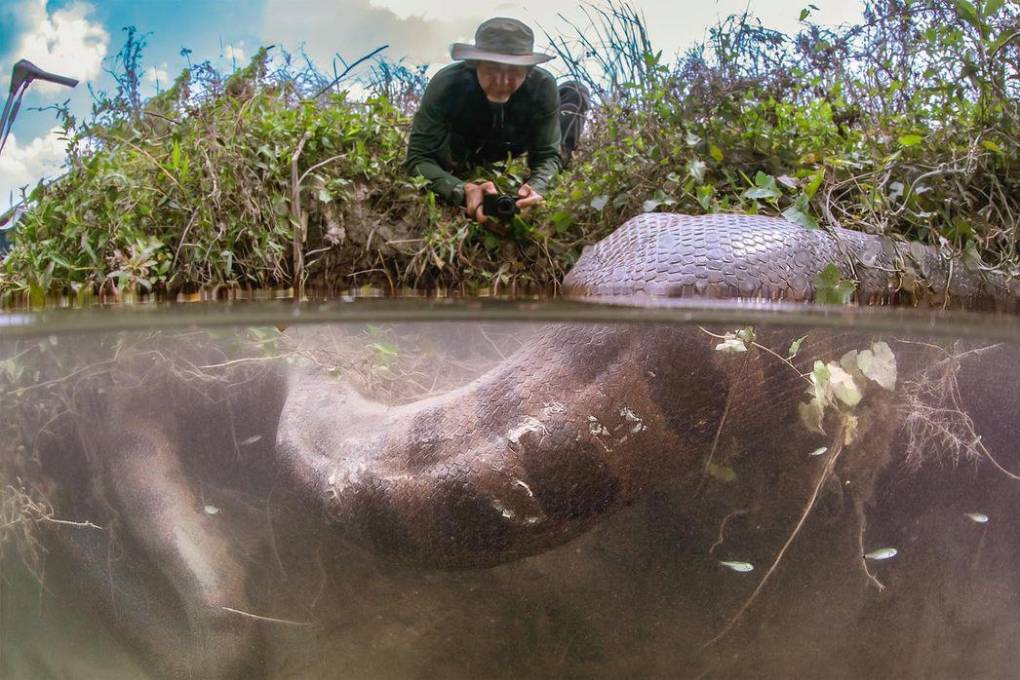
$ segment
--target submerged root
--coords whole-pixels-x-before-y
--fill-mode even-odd
[[[702,645],[702,649],[706,649],[723,639],[736,625],[756,600],[782,561],[786,553],[801,531],[815,506],[821,490],[834,473],[836,464],[845,447],[844,439],[847,427],[847,419],[843,418],[835,432],[829,447],[829,458],[826,463],[816,482],[811,495],[806,503],[796,524],[765,573],[754,590],[737,611],[727,622],[715,637]]]
[[[997,347],[994,345],[956,354],[947,353],[947,357],[922,372],[914,379],[906,383],[900,408],[902,428],[906,436],[904,459],[908,469],[915,471],[933,457],[939,462],[957,465],[962,461],[976,462],[985,458],[1001,473],[1014,480],[1020,481],[1020,476],[1002,467],[984,445],[973,420],[964,408],[958,380],[962,360],[966,357],[982,353]]]

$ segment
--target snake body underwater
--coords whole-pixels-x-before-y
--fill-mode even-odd
[[[50,430],[40,444],[40,474],[51,483],[54,515],[118,528],[115,552],[109,532],[53,525],[44,528],[54,556],[74,565],[71,588],[137,649],[141,666],[156,677],[259,677],[263,667],[262,637],[270,623],[236,613],[260,608],[253,573],[289,540],[279,534],[242,543],[240,530],[209,499],[219,487],[256,497],[267,516],[285,506],[303,527],[292,542],[341,541],[379,560],[412,569],[486,568],[545,553],[585,534],[612,514],[654,494],[669,493],[693,500],[718,478],[723,451],[750,450],[778,465],[790,455],[832,445],[833,422],[818,432],[798,425],[811,364],[872,346],[868,333],[823,335],[790,360],[780,360],[799,333],[778,327],[758,329],[753,345],[772,351],[731,353],[717,350],[727,330],[670,324],[556,323],[539,328],[513,353],[465,385],[409,403],[383,404],[368,397],[355,385],[314,366],[280,362],[230,388],[211,380],[197,400],[193,381],[160,372],[160,358],[145,358],[98,398],[82,399],[76,421]],[[859,304],[947,305],[1014,311],[1020,299],[1016,282],[966,266],[932,248],[844,230],[807,230],[779,219],[753,216],[646,214],[634,218],[583,254],[562,284],[566,297],[636,305],[662,305],[674,298],[812,301],[817,274],[832,263],[844,278],[856,281]],[[847,455],[840,473],[861,488],[874,488],[903,434],[889,415],[902,403],[902,392],[875,388],[857,414],[855,447],[879,453],[864,462]],[[895,348],[901,386],[929,366],[939,350],[906,343]],[[1017,348],[1000,347],[975,357],[976,376],[994,370],[1018,373]],[[768,483],[805,497],[811,492],[811,476]],[[308,345],[321,336],[295,328],[293,343]],[[241,411],[253,425],[243,432],[227,422]],[[1001,407],[1008,410],[1019,398],[1008,390]],[[240,470],[247,479],[262,480],[238,491]],[[239,456],[238,441],[252,441],[246,458]],[[774,489],[756,489],[767,500]]]

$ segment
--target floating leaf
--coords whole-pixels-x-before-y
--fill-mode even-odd
[[[859,403],[862,396],[859,388],[851,375],[834,362],[830,362],[827,366],[830,376],[829,381],[829,385],[835,397],[848,406],[852,407]]]
[[[716,351],[735,353],[747,352],[747,346],[743,340],[733,333],[727,332],[724,336],[724,340],[715,346]]]
[[[719,564],[736,572],[744,573],[753,571],[754,567],[750,562],[742,561],[720,561]]]
[[[886,560],[894,557],[898,554],[898,550],[896,548],[886,547],[869,552],[864,555],[865,558],[878,561],[882,560]]]
[[[885,389],[891,391],[895,389],[897,374],[896,358],[888,344],[882,341],[873,344],[870,350],[863,350],[857,354],[857,365],[863,375],[875,382]]]
[[[824,406],[822,401],[816,398],[808,402],[799,404],[799,414],[803,423],[808,430],[822,434],[825,434],[822,424],[824,416]]]
[[[982,524],[986,523],[990,520],[987,514],[976,512],[970,513],[965,513],[965,516],[977,523]]]
[[[262,435],[254,435],[239,443],[240,446],[248,446],[254,444],[262,439]]]
[[[204,506],[204,512],[209,515],[215,515],[219,513],[219,508],[215,506],[208,504]]]
[[[733,483],[737,478],[735,471],[727,465],[715,463],[710,463],[708,467],[708,474],[719,481],[726,483]]]
[[[823,446],[816,449],[809,454],[811,456],[820,456],[824,454],[828,451],[828,447]]]

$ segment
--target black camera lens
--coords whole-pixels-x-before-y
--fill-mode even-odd
[[[515,196],[508,194],[486,194],[483,198],[483,209],[486,215],[505,222],[511,220],[518,211]]]

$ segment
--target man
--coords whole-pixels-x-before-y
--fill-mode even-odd
[[[537,65],[555,58],[551,55],[533,52],[534,37],[530,28],[516,19],[494,18],[479,25],[474,44],[455,43],[450,50],[455,63],[440,70],[429,82],[413,122],[405,166],[412,175],[420,175],[429,180],[431,189],[450,204],[464,206],[466,214],[484,223],[483,194],[499,193],[492,182],[466,182],[457,177],[473,167],[526,153],[530,170],[529,180],[518,189],[517,207],[524,211],[543,201],[543,192],[575,147],[588,106],[588,92],[578,83],[570,82],[557,89],[554,76]]]

